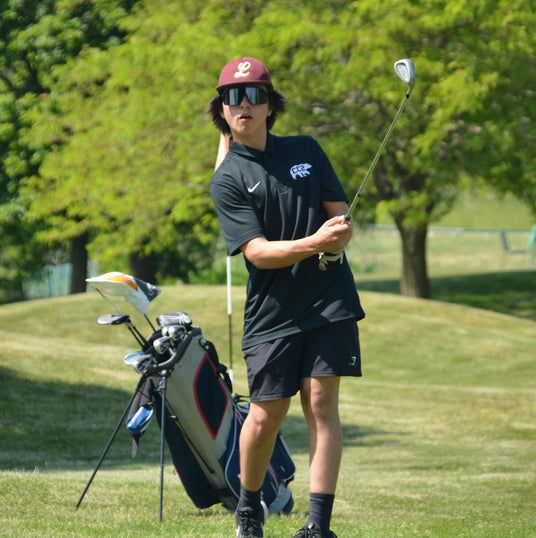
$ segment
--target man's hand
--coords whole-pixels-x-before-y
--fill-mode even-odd
[[[324,232],[328,233],[330,240],[326,245],[325,250],[319,254],[319,266],[320,270],[325,271],[331,265],[342,265],[344,258],[344,250],[351,239],[353,230],[352,220],[346,220],[345,216],[338,216],[330,219],[319,229],[319,233],[324,228]]]
[[[351,239],[353,231],[352,220],[347,221],[345,216],[336,216],[326,221],[314,235],[315,241],[317,241],[320,252],[334,253],[345,248]]]

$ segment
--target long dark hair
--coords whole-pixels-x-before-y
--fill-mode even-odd
[[[225,119],[221,116],[223,101],[223,96],[219,93],[211,99],[207,107],[207,112],[211,115],[212,121],[218,130],[222,133],[227,134],[231,134],[230,128]],[[284,95],[272,88],[268,88],[268,104],[272,111],[271,115],[267,117],[266,122],[268,132],[273,126],[279,114],[285,111],[286,107],[286,101]]]

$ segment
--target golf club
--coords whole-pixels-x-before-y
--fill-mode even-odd
[[[165,337],[169,337],[173,343],[177,342],[182,335],[186,332],[183,326],[179,325],[169,325],[171,326],[166,326],[162,328],[162,335]]]
[[[106,314],[99,317],[97,321],[97,325],[116,325],[130,322],[130,317],[126,314]]]
[[[394,69],[398,77],[409,86],[408,90],[379,148],[358,190],[349,208],[345,218],[349,220],[360,196],[361,192],[369,177],[373,172],[384,147],[390,136],[394,126],[405,106],[408,100],[415,83],[416,77],[414,64],[411,59],[401,59],[394,63]]]
[[[123,359],[124,363],[131,366],[139,373],[143,371],[145,365],[154,360],[154,359],[151,355],[147,354],[143,351],[135,351],[127,354]]]
[[[97,324],[102,325],[116,325],[126,323],[129,330],[139,344],[143,347],[148,344],[147,340],[143,336],[131,320],[129,315],[123,314],[121,312],[112,301],[108,299],[100,289],[96,287],[96,290],[99,294],[117,313],[117,315],[113,314],[109,314],[101,316],[97,319]]]
[[[155,351],[160,355],[164,354],[167,350],[169,350],[171,343],[171,338],[168,336],[164,336],[166,337],[161,337],[154,340],[153,345]]]

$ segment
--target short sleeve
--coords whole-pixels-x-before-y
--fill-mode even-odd
[[[214,202],[222,231],[228,250],[231,255],[237,255],[240,251],[240,247],[252,239],[258,237],[265,236],[264,231],[257,214],[248,202],[243,193],[232,178],[224,173],[218,173],[220,169],[214,176],[211,183],[210,188],[211,195]]]

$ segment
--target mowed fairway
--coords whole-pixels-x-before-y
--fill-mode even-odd
[[[368,317],[360,323],[364,378],[343,381],[341,396],[341,412],[345,438],[344,455],[332,527],[339,537],[536,537],[536,322],[449,303],[411,299],[395,295],[366,292],[361,297]],[[112,310],[96,293],[0,306],[0,536],[127,536],[234,537],[234,518],[220,506],[198,511],[185,494],[166,451],[163,523],[158,522],[159,464],[159,429],[154,422],[143,438],[137,460],[130,459],[130,438],[123,426],[78,512],[74,507],[137,382],[137,373],[122,363],[122,357],[137,346],[125,327],[96,326],[97,317]],[[184,309],[216,345],[223,363],[228,364],[226,293],[224,286],[167,286],[150,307],[149,317]],[[308,509],[306,428],[296,398],[282,431],[298,468],[292,487],[296,504],[291,516],[271,516],[266,527],[266,537],[291,537],[303,523]],[[244,288],[234,287],[234,390],[244,395],[247,391],[239,347]],[[133,316],[140,330],[149,333],[146,321]],[[127,311],[127,305],[118,298],[117,305]]]

